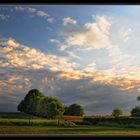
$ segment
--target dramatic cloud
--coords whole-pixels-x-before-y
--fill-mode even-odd
[[[111,69],[101,70],[97,70],[96,67],[97,63],[93,61],[92,63],[87,65],[84,69],[76,70],[76,68],[77,64],[72,62],[68,62],[69,60],[65,58],[58,57],[54,55],[42,53],[42,52],[33,48],[19,44],[14,39],[10,38],[10,39],[5,42],[6,43],[2,42],[1,44],[6,45],[1,47],[0,51],[1,55],[1,59],[0,64],[1,68],[18,68],[28,70],[37,70],[46,69],[57,73],[55,74],[63,79],[71,80],[77,80],[87,78],[89,78],[91,82],[99,82],[101,83],[110,85],[115,86],[123,90],[137,89],[138,91],[140,88],[140,86],[138,86],[140,79],[135,79],[136,74],[135,71],[136,67],[134,67],[130,69],[126,61],[125,63],[124,59],[128,61],[129,56],[128,55],[124,55],[120,50],[118,46],[107,46],[106,49],[108,51],[109,55],[112,59],[111,61],[112,67]],[[93,24],[87,23],[86,25],[85,23],[85,28],[90,29],[88,32],[95,32],[95,29],[99,29]],[[80,59],[80,57],[79,57],[72,52],[68,51],[67,50],[67,54],[69,54],[69,59],[73,57],[74,58]],[[49,41],[53,42],[60,43],[58,40],[52,39]],[[128,75],[127,69],[128,71],[128,68],[131,73]],[[121,67],[122,67],[121,71],[117,70]],[[77,45],[81,42],[75,42]],[[100,42],[98,39],[95,41]],[[122,66],[125,64],[125,67]],[[89,42],[89,38],[87,38],[88,40]],[[79,40],[82,41],[82,39]]]
[[[61,72],[60,76],[67,79],[76,79],[76,80],[88,77],[93,82],[98,82],[109,85],[115,86],[121,89],[122,90],[130,90],[134,89],[139,90],[138,82],[139,84],[140,80],[136,78],[138,73],[140,73],[136,70],[137,68],[136,67],[132,67],[134,60],[135,57],[130,55],[123,52],[119,46],[119,45],[115,44],[111,41],[110,36],[111,21],[108,20],[108,17],[104,16],[96,16],[94,17],[95,21],[93,22],[89,22],[85,23],[83,27],[79,30],[78,26],[73,26],[74,30],[72,30],[71,35],[68,31],[68,34],[63,34],[65,41],[63,42],[58,41],[60,40],[52,40],[60,47],[59,51],[63,51],[68,53],[70,57],[76,58],[80,58],[80,56],[75,53],[69,53],[69,51],[74,51],[73,47],[75,48],[77,47],[86,51],[91,49],[91,51],[104,49],[107,53],[109,58],[110,59],[108,68],[107,68],[103,70],[98,69],[98,66],[94,61],[90,64],[86,66],[83,69],[74,71],[66,72]],[[128,28],[130,29],[124,31],[122,35],[125,39],[132,33],[132,29]],[[129,73],[128,75],[128,71],[129,69]]]
[[[45,54],[41,52],[40,51],[33,48],[31,48],[27,46],[21,45],[12,39],[9,39],[5,44],[5,46],[0,48],[0,53],[4,55],[4,57],[2,57],[1,66],[5,67],[9,66],[10,67],[19,67],[27,69],[40,69],[44,68],[44,69],[49,67],[49,69],[54,70],[71,70],[73,66],[72,64],[67,62],[65,58],[58,58],[57,56],[48,54]]]

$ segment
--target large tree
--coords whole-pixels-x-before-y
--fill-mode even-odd
[[[140,117],[140,107],[136,106],[138,107],[133,108],[131,111],[131,116],[134,117]]]
[[[55,118],[63,114],[64,110],[64,107],[62,103],[58,100],[52,97],[48,97],[43,95],[40,91],[36,89],[32,89],[32,91],[31,89],[25,97],[24,100],[22,100],[18,106],[18,110],[25,113],[39,116],[49,118]]]
[[[63,115],[64,111],[64,107],[62,103],[58,100],[52,97],[44,97],[44,98],[41,102],[40,107],[41,107],[39,111],[38,112],[40,116],[48,118],[56,118]]]
[[[64,115],[78,116],[83,116],[84,115],[84,111],[83,107],[77,104],[73,104],[68,107],[65,107],[65,110]]]
[[[28,92],[28,93],[18,106],[18,110],[22,112],[29,113],[27,114],[37,115],[37,110],[39,103],[40,99],[46,97],[37,89],[33,89]]]

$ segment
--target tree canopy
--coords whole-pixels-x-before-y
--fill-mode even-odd
[[[78,116],[83,116],[84,115],[84,111],[83,107],[77,104],[73,104],[68,107],[65,107],[65,110],[64,115]]]
[[[32,91],[31,89],[25,97],[24,100],[22,100],[18,106],[18,110],[25,113],[39,116],[49,118],[55,118],[63,114],[64,110],[64,106],[63,105],[59,100],[52,97],[46,96],[43,95],[40,91],[36,89],[32,89]]]
[[[131,111],[131,116],[134,117],[140,117],[140,107],[136,106],[138,107],[133,108]]]
[[[123,111],[121,109],[117,108],[113,110],[112,115],[112,116],[117,117],[121,116],[123,113]]]

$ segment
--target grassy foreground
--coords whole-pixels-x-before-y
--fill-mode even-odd
[[[113,126],[115,125],[109,126],[90,125],[78,124],[74,125],[73,126],[72,121],[74,122],[77,121],[82,122],[82,117],[72,116],[63,116],[63,120],[60,121],[60,124],[67,124],[69,125],[62,126],[58,126],[58,120],[52,120],[44,119],[30,115],[22,113],[0,113],[0,134],[44,134],[85,134],[104,135],[140,135],[140,126]]]
[[[40,126],[0,126],[0,134],[107,134],[124,135],[136,135],[140,134],[140,129],[132,128],[119,128],[113,127],[89,126],[80,126],[72,127],[56,126],[46,126],[48,127]]]

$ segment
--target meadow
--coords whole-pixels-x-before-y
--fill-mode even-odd
[[[22,113],[12,113],[8,112],[10,113],[0,113],[0,134],[55,134],[82,134],[107,135],[139,135],[140,133],[140,125],[116,125],[112,124],[112,125],[107,124],[101,125],[103,124],[89,125],[83,122],[83,117],[71,116],[63,116],[61,120],[60,119],[58,124],[58,119],[50,119],[50,120],[43,118],[36,117],[31,115],[29,115]]]

